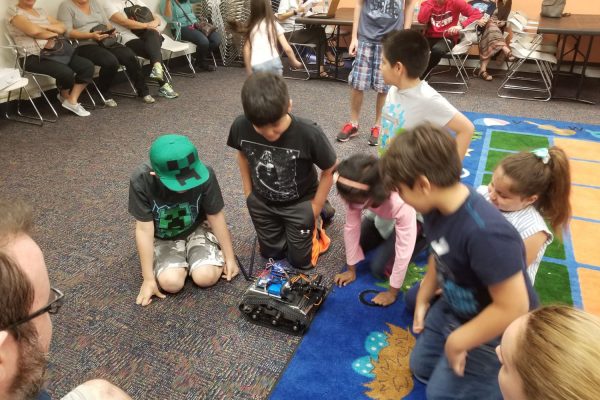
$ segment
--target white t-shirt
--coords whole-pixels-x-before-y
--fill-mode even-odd
[[[424,122],[427,122],[444,127],[459,111],[453,106],[441,95],[425,81],[421,81],[417,86],[407,89],[400,90],[393,85],[388,92],[384,106],[382,110],[382,116],[381,131],[379,149],[380,154],[384,153],[390,141],[395,135],[404,130],[413,128]]]
[[[547,226],[542,216],[534,206],[531,205],[521,210],[510,212],[502,212],[503,216],[516,228],[523,240],[539,232],[546,232],[547,238],[533,262],[527,266],[527,272],[533,286],[536,275],[542,258],[548,245],[553,241],[553,235]],[[489,194],[487,186],[483,185],[477,188],[477,192],[483,196],[489,202]]]
[[[116,13],[121,13],[125,18],[127,17],[124,11],[124,8],[131,5],[130,1],[134,4],[147,7],[149,6],[140,0],[102,0],[103,8],[106,17],[110,20],[112,16]],[[111,20],[111,24],[113,25],[117,32],[119,32],[121,37],[120,41],[124,44],[131,40],[139,38],[134,34],[127,28]]]
[[[273,38],[273,43],[269,43],[268,27],[266,22],[263,18],[252,30],[250,34],[251,52],[251,65],[255,66],[279,57],[277,46],[277,37],[284,33],[283,28],[276,22],[274,23],[276,32],[276,37]]]
[[[297,9],[302,3],[302,1],[296,0],[282,0],[280,1],[277,13],[279,15],[286,13],[291,9]],[[291,16],[285,20],[280,22],[281,26],[285,32],[290,32],[294,31],[294,27],[296,18],[296,16]],[[297,29],[302,29],[304,25],[298,25]]]

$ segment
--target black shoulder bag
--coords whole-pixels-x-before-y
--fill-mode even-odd
[[[185,17],[188,21],[193,29],[200,31],[207,37],[208,37],[218,29],[206,20],[199,20],[193,23],[187,14],[181,6],[178,1],[174,0],[174,1],[182,12]],[[169,1],[171,0],[166,0]]]
[[[99,45],[105,48],[113,48],[119,46],[119,44],[116,37],[111,35],[99,41],[98,42]],[[90,31],[91,33],[96,32],[108,32],[109,30],[107,26],[103,24],[99,24],[93,27],[92,27]]]
[[[153,21],[154,17],[152,11],[148,7],[142,6],[135,4],[129,0],[126,2],[131,4],[131,6],[125,7],[124,11],[128,19],[130,19],[142,23],[148,23]],[[144,29],[132,29],[131,32],[139,36],[144,34],[146,30]]]
[[[54,38],[48,39],[48,42],[44,48],[40,48],[40,52],[39,56],[41,60],[49,60],[57,62],[64,64],[69,64],[72,58],[75,51],[75,48],[68,39],[63,36],[58,36]],[[52,47],[48,47],[52,41],[53,43]],[[35,42],[37,43],[37,39]]]

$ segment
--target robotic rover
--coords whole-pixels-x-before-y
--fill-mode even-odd
[[[283,332],[300,335],[306,330],[312,321],[316,311],[327,295],[329,290],[326,286],[321,285],[322,276],[318,274],[306,274],[297,272],[290,267],[286,267],[283,263],[271,261],[246,291],[239,306],[241,313],[248,318],[251,322],[277,329]]]

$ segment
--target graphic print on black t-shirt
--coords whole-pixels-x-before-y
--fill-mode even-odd
[[[182,203],[159,205],[154,201],[152,212],[155,219],[155,236],[162,238],[173,238],[190,228],[194,223],[198,216],[198,206],[201,196],[199,196],[196,201],[196,205],[193,205],[187,202]]]
[[[379,18],[384,17],[397,19],[400,17],[402,10],[402,3],[397,0],[375,0],[366,2],[365,4],[369,11],[369,15],[375,18]]]
[[[250,165],[250,172],[253,182],[253,189],[257,191],[262,198],[272,201],[288,201],[297,199],[299,195],[296,180],[297,160],[301,154],[299,150],[278,147],[266,145],[246,140],[242,140],[240,146],[242,147]]]

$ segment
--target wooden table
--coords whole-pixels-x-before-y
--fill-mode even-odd
[[[600,15],[571,14],[558,18],[540,17],[537,32],[541,34],[557,34],[562,41],[562,44],[557,63],[557,71],[552,88],[553,93],[559,75],[562,74],[561,69],[562,64],[566,55],[573,53],[573,59],[568,74],[573,75],[577,55],[582,55],[584,58],[582,69],[579,75],[579,82],[575,97],[558,97],[552,96],[552,99],[561,100],[569,100],[591,104],[595,103],[581,98],[581,93],[585,79],[585,75],[589,61],[593,43],[595,36],[600,36]],[[581,38],[588,35],[590,39],[585,53],[580,48]],[[575,43],[572,48],[566,51],[566,43],[569,36],[575,38]]]

